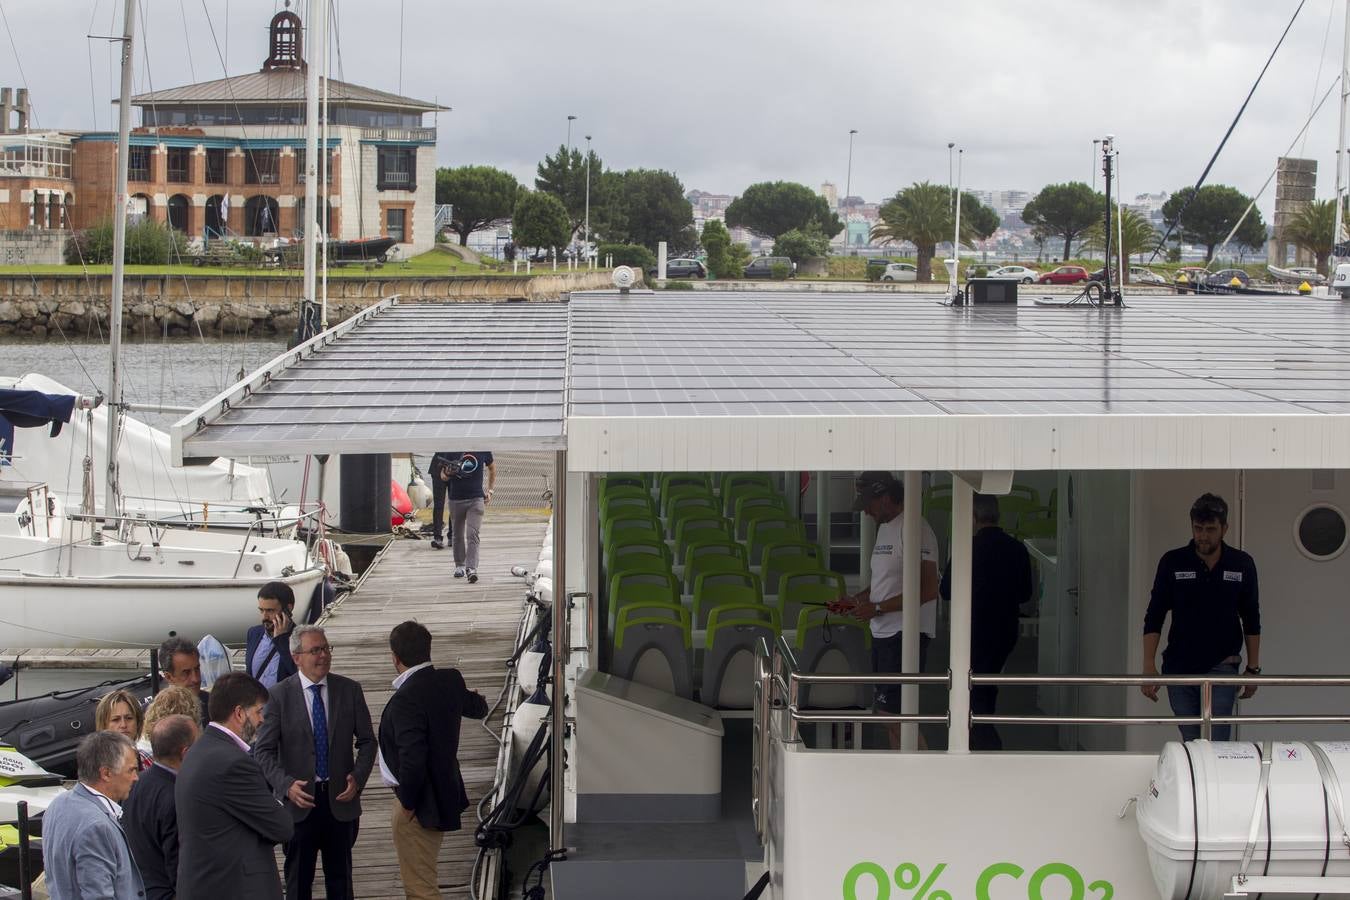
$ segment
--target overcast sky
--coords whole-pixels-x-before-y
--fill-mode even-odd
[[[966,187],[1039,189],[1045,183],[1092,178],[1092,139],[1115,133],[1127,197],[1195,182],[1299,0],[946,0],[687,0],[679,4],[634,0],[522,0],[512,3],[427,0],[338,0],[344,80],[392,91],[408,95],[454,107],[439,117],[441,164],[491,163],[532,182],[536,162],[564,142],[571,113],[575,146],[589,133],[608,168],[651,167],[674,171],[687,187],[735,194],[757,180],[846,183],[850,129],[855,129],[852,193],[878,200],[917,180],[947,181],[949,140],[963,147]],[[121,0],[0,0],[10,33],[0,45],[0,84],[31,87],[40,127],[111,129],[118,74],[106,42],[85,39],[119,30]],[[1255,193],[1340,69],[1344,0],[1308,0],[1210,178]],[[148,42],[138,57],[137,89],[162,88],[257,70],[266,56],[266,24],[282,3],[271,0],[142,0]],[[1335,92],[1293,153],[1319,159],[1318,196],[1332,196],[1339,96]],[[1260,204],[1269,221],[1274,186]]]

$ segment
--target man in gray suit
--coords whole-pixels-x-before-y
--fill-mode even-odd
[[[359,797],[374,765],[376,746],[369,710],[359,683],[331,672],[332,650],[322,627],[298,626],[290,634],[290,650],[298,671],[277,683],[270,691],[268,711],[253,752],[279,800],[286,799],[295,822],[295,834],[285,847],[286,900],[310,900],[318,853],[322,852],[326,896],[331,900],[349,900],[352,896],[352,852],[361,813]]]
[[[216,900],[220,898],[281,899],[282,891],[274,856],[274,845],[290,840],[294,831],[291,813],[273,795],[260,767],[250,754],[249,745],[263,723],[267,692],[259,682],[245,673],[231,672],[218,679],[211,690],[208,709],[211,721],[184,760],[175,785],[179,836],[177,900]]]
[[[138,778],[139,760],[132,741],[120,733],[104,731],[87,735],[79,745],[76,756],[78,783],[68,792],[54,799],[43,816],[43,856],[48,888],[52,900],[81,900],[99,898],[135,900],[144,896],[144,885],[120,822],[121,806]]]

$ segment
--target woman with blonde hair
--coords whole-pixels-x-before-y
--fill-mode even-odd
[[[172,715],[184,715],[196,722],[201,718],[200,702],[195,692],[188,688],[180,686],[169,686],[164,688],[153,699],[144,713],[144,719],[137,745],[139,749],[146,753],[150,752],[150,735],[155,724],[162,719]]]
[[[135,741],[141,732],[144,716],[139,702],[128,690],[118,689],[106,694],[99,700],[95,710],[95,726],[97,731],[110,731],[122,734]],[[143,770],[153,763],[153,759],[145,752],[138,750],[139,768]]]

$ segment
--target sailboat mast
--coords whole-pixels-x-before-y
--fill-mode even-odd
[[[124,31],[121,43],[122,50],[114,221],[113,267],[110,306],[110,353],[108,387],[105,516],[115,516],[118,508],[118,440],[120,393],[119,360],[122,329],[124,262],[127,224],[130,115],[133,69],[133,40],[136,0],[126,0],[124,11]]]
[[[1338,142],[1336,149],[1335,194],[1335,218],[1333,224],[1333,250],[1331,255],[1330,270],[1327,274],[1329,279],[1334,278],[1337,255],[1336,248],[1347,239],[1342,221],[1344,213],[1344,174],[1346,167],[1347,115],[1347,106],[1350,102],[1350,0],[1346,0],[1345,33],[1343,43],[1343,59],[1340,81],[1341,104],[1339,121]],[[1280,264],[1284,264],[1282,248]]]
[[[320,55],[326,43],[324,20],[326,13],[326,0],[309,4],[309,59],[305,60],[306,72],[306,164],[304,236],[304,275],[303,290],[304,300],[313,303],[316,299],[316,251],[320,217],[318,213],[319,191],[319,144],[318,140]]]

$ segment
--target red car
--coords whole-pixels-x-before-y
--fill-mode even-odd
[[[1089,277],[1087,270],[1080,266],[1061,266],[1051,271],[1043,274],[1038,279],[1038,284],[1075,284],[1087,281]]]

